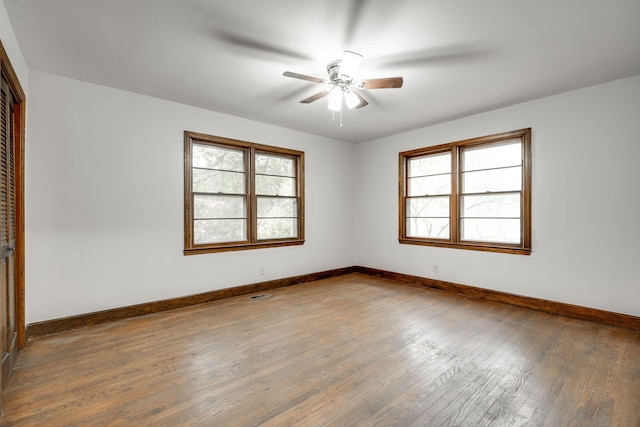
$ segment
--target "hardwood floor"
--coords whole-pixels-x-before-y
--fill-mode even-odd
[[[482,302],[357,273],[269,291],[270,297],[254,301],[244,296],[33,339],[21,355],[5,389],[1,426],[101,426],[105,425],[174,426],[334,425],[339,426],[387,425],[402,426],[640,426],[640,332],[571,319],[497,303]]]

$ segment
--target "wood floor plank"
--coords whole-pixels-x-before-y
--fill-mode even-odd
[[[324,426],[378,425],[535,426],[640,426],[640,334],[631,330],[566,318],[492,302],[483,302],[358,273],[269,291],[270,297],[255,301],[243,296],[33,339],[19,357],[13,374],[5,388],[1,426],[93,426],[120,425],[222,426],[285,425]]]

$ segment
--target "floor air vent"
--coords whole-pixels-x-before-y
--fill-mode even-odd
[[[264,299],[270,297],[270,294],[264,293],[266,294],[262,294],[249,296],[249,299],[254,300],[259,300]]]

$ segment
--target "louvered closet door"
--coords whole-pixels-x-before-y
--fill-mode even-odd
[[[17,352],[16,342],[17,332],[16,326],[15,261],[16,235],[15,160],[15,112],[16,104],[6,81],[2,79],[1,91],[0,144],[0,296],[2,300],[0,305],[2,334],[2,379],[6,380],[13,366]]]

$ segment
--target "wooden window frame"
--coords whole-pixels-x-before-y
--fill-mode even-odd
[[[518,130],[412,150],[399,153],[399,243],[408,244],[452,248],[527,255],[531,252],[531,128]],[[520,217],[520,244],[512,244],[489,242],[465,241],[461,239],[459,207],[461,203],[461,170],[460,159],[464,150],[471,147],[476,148],[484,145],[488,146],[515,139],[520,139],[522,146],[522,181]],[[450,227],[448,239],[439,239],[407,236],[407,213],[406,209],[408,180],[407,165],[410,159],[422,156],[442,153],[451,152],[451,174],[450,211],[449,217]]]
[[[272,146],[198,133],[185,130],[184,135],[184,255],[221,252],[298,245],[304,245],[304,152]],[[194,213],[194,193],[192,187],[192,149],[194,144],[210,145],[239,150],[243,150],[245,154],[245,185],[247,221],[246,228],[247,239],[239,242],[197,244],[193,242]],[[297,208],[297,237],[289,238],[262,240],[257,239],[257,195],[255,191],[255,154],[264,154],[294,158],[295,167],[295,193]]]

